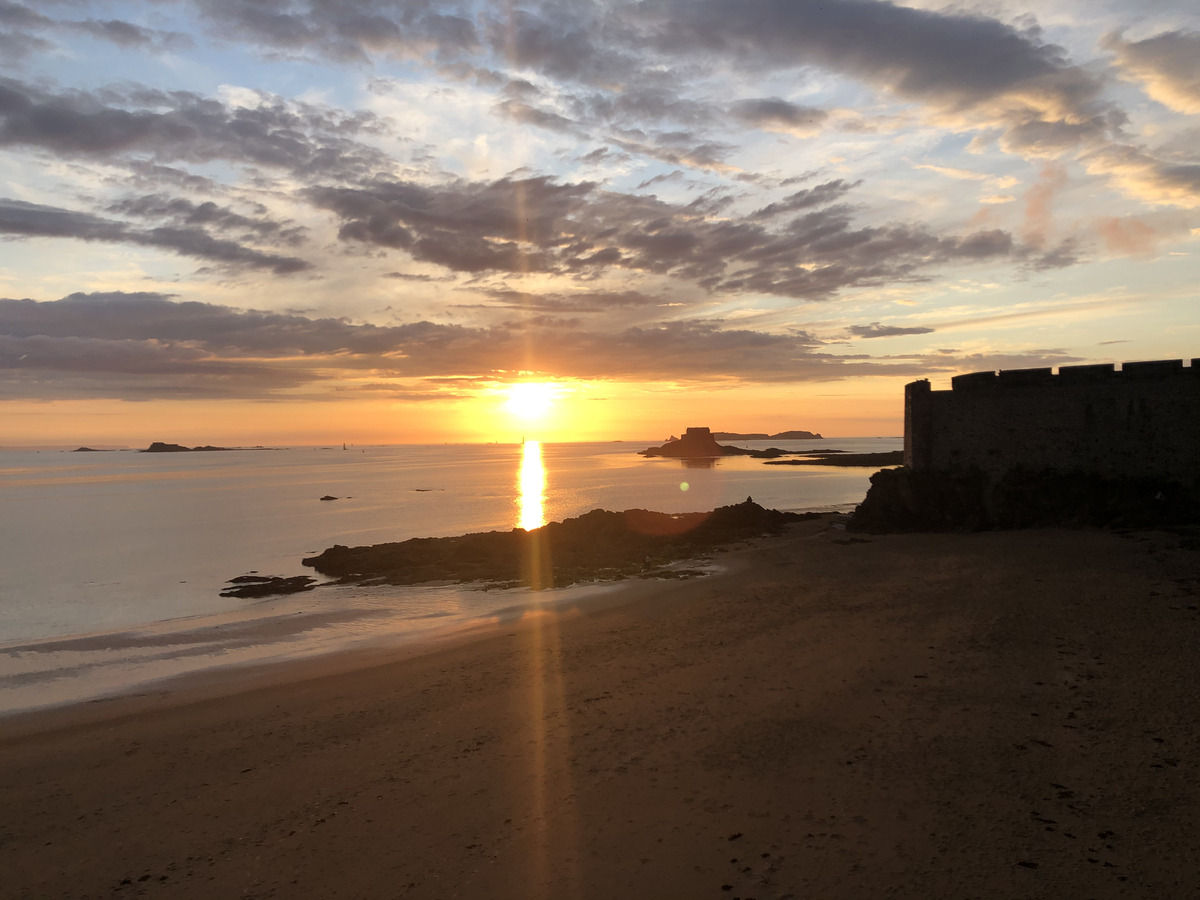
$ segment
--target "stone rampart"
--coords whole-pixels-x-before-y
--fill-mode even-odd
[[[1050,368],[971,373],[953,378],[951,390],[933,391],[927,379],[907,384],[905,395],[905,464],[915,472],[981,472],[994,477],[1014,469],[1051,470],[1109,477],[1162,478],[1188,485],[1200,485],[1200,359],[1124,363],[1120,368],[1110,365],[1062,366],[1056,373]]]

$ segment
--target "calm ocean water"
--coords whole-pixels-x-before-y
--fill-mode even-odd
[[[719,459],[711,468],[688,467],[676,460],[644,459],[635,452],[657,440],[542,445],[531,474],[526,447],[509,444],[276,449],[211,453],[0,451],[0,712],[83,699],[214,666],[292,658],[363,644],[422,638],[437,630],[607,589],[601,585],[546,592],[480,591],[454,587],[366,589],[338,586],[261,602],[220,598],[226,580],[251,571],[266,575],[314,574],[300,560],[335,543],[354,545],[511,528],[532,520],[557,521],[596,509],[641,507],[668,512],[706,510],[752,497],[764,506],[787,510],[850,509],[864,496],[872,470],[776,466],[740,457]],[[899,448],[899,437],[744,444],[792,449],[829,448],[863,453]]]

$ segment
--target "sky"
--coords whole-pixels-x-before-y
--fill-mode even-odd
[[[726,431],[814,430],[828,436],[900,435],[904,383],[984,370],[1200,356],[1200,9],[1193,0],[1074,0],[886,3],[875,0],[550,0],[523,2],[339,0],[0,0],[0,445],[144,446],[151,441],[245,445],[662,438],[699,424]]]

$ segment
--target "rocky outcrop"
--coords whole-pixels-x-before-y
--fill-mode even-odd
[[[687,459],[708,458],[736,455],[754,455],[761,452],[719,444],[707,427],[691,427],[686,429],[682,438],[671,440],[660,446],[640,451],[640,455],[651,457],[663,457]]]
[[[276,595],[284,595],[312,590],[317,580],[308,576],[296,576],[292,577],[272,576],[244,575],[228,580],[234,587],[224,588],[219,596],[239,598],[258,598]]]
[[[653,447],[639,452],[642,456],[688,459],[715,458],[725,456],[744,455],[756,458],[772,459],[785,455],[807,454],[814,451],[783,450],[778,448],[748,449],[719,444],[716,438],[743,440],[767,439],[768,435],[730,433],[724,432],[713,433],[706,427],[689,427],[681,438],[672,438],[659,447]],[[820,438],[809,432],[785,432],[771,437],[779,439],[798,439],[788,436],[797,435]]]
[[[1017,468],[996,477],[979,471],[941,472],[897,468],[878,471],[871,478],[871,487],[849,523],[849,530],[869,533],[964,531],[1064,526],[1071,527],[1089,526],[1139,528],[1200,523],[1200,489],[1164,479],[1104,477],[1096,474],[1045,469],[1036,471]]]
[[[666,563],[703,554],[720,545],[782,530],[787,524],[817,517],[818,513],[798,514],[765,509],[748,498],[745,502],[707,512],[674,515],[639,509],[614,512],[597,509],[584,515],[531,530],[496,531],[443,538],[420,538],[365,547],[336,545],[302,562],[323,574],[349,582],[388,584],[411,584],[433,581],[486,581],[542,587],[561,586],[584,580],[644,574]]]

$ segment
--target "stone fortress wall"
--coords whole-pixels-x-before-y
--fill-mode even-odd
[[[962,472],[978,470],[993,476],[1018,468],[1084,473],[1112,477],[1155,477],[1200,486],[1200,358],[1187,365],[1181,360],[1130,362],[1124,364],[1060,366],[1056,375],[1051,368],[972,373],[953,377],[951,390],[934,391],[927,380],[909,383],[905,392],[905,466],[916,472]]]

